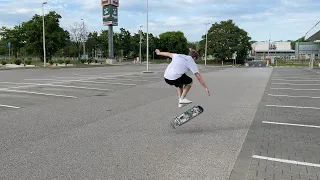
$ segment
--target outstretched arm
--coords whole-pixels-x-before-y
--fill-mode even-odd
[[[159,48],[158,50],[157,48],[155,51],[157,55],[166,56],[172,58],[172,54],[174,53],[166,52],[160,52]]]
[[[201,75],[198,71],[196,74],[195,72],[195,76],[196,76],[198,80],[205,89],[209,97],[210,95],[210,93],[208,88]]]

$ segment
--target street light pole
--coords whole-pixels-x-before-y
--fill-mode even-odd
[[[206,39],[205,52],[205,65],[206,67],[207,57],[207,33],[208,35],[207,29],[207,25],[211,23],[205,23],[206,27]]]
[[[83,29],[82,36],[83,40],[82,38],[83,42],[83,54],[85,57],[85,30],[84,21],[85,20],[81,19],[83,22]]]
[[[144,73],[151,73],[153,72],[149,71],[149,38],[148,23],[148,0],[147,1],[147,50],[146,54],[147,64],[147,71],[144,71]]]
[[[45,41],[45,36],[44,21],[44,12],[43,5],[46,4],[47,4],[47,2],[43,2],[42,5],[42,10],[43,14],[42,18],[43,24],[43,47],[44,61],[44,67],[46,67],[46,56]]]
[[[146,54],[147,62],[147,72],[149,68],[149,56],[148,58],[149,54],[149,39],[148,24],[148,0],[147,1],[147,50]]]
[[[139,41],[140,45],[139,56],[140,64],[142,64],[142,60],[141,51],[141,46],[142,42],[141,41],[142,40],[141,33],[142,35],[141,29],[143,26],[144,25],[140,25],[140,42]]]

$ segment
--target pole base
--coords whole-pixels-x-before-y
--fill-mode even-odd
[[[149,71],[143,71],[143,73],[153,73],[155,72]]]

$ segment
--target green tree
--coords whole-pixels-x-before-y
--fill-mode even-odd
[[[13,54],[16,58],[17,57],[20,50],[20,49],[24,47],[25,43],[26,36],[24,31],[21,25],[17,25],[10,29],[6,27],[2,27],[0,30],[0,36],[2,36],[2,40],[6,42],[6,45],[9,41],[11,44],[10,50],[14,53]]]
[[[49,59],[53,58],[52,57],[57,51],[65,46],[70,38],[69,32],[60,27],[59,23],[59,19],[61,19],[60,15],[53,11],[52,11],[44,16],[45,22],[45,32],[46,54]],[[42,16],[35,14],[32,19],[22,24],[26,39],[25,39],[27,46],[27,53],[33,53],[39,56],[43,61],[43,46],[42,23]]]
[[[188,53],[188,42],[183,32],[179,31],[169,31],[159,35],[159,39],[160,43],[158,48],[162,50],[160,51],[166,51],[184,54]]]
[[[208,40],[207,53],[214,56],[218,60],[224,60],[232,57],[232,53],[237,52],[237,63],[242,63],[244,62],[249,50],[251,50],[251,42],[250,44],[251,37],[248,36],[247,32],[235,25],[231,19],[226,21],[221,21],[220,23],[216,23],[212,25],[208,32]],[[203,35],[200,44],[202,51],[204,51],[205,35]]]

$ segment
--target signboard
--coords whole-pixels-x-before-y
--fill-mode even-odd
[[[101,0],[101,6],[114,5],[114,6],[119,7],[119,0]]]
[[[105,6],[110,4],[111,0],[101,0],[101,6]]]
[[[117,7],[119,7],[119,0],[111,0],[111,4]]]
[[[11,47],[11,42],[8,42],[8,47]]]
[[[110,25],[117,26],[118,24],[118,9],[117,7],[112,5],[107,5],[109,6],[103,6],[102,19],[103,17],[103,25]]]

